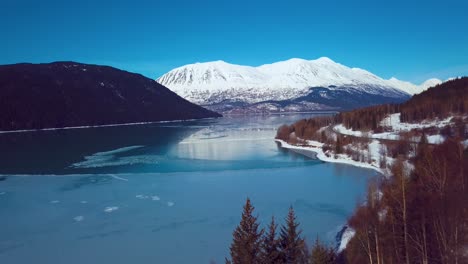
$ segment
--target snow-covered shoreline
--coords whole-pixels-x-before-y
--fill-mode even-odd
[[[307,141],[308,146],[298,146],[292,145],[284,141],[279,139],[275,139],[281,146],[283,148],[291,150],[303,155],[310,156],[298,151],[303,151],[312,152],[316,158],[322,161],[327,162],[340,163],[373,170],[383,175],[385,174],[384,170],[372,164],[362,162],[354,161],[349,157],[343,154],[337,155],[337,158],[331,157],[327,157],[322,148],[324,144],[316,141]],[[346,225],[346,227],[337,233],[337,247],[336,249],[338,253],[344,251],[349,241],[351,240],[355,233],[354,229]]]
[[[384,175],[384,171],[380,168],[372,164],[355,161],[349,157],[345,155],[337,155],[337,158],[331,157],[327,157],[322,148],[324,144],[316,141],[308,141],[309,146],[298,146],[292,145],[284,141],[279,139],[275,139],[276,142],[280,143],[281,147],[286,149],[295,150],[310,151],[315,153],[316,158],[320,160],[325,162],[338,163],[346,164],[354,166],[363,168],[372,169]]]
[[[78,129],[95,128],[110,127],[127,126],[140,125],[155,124],[162,123],[185,122],[192,121],[205,120],[216,119],[216,117],[207,117],[209,118],[191,119],[170,120],[164,121],[155,121],[145,122],[123,123],[111,124],[101,125],[79,126],[66,127],[58,128],[54,128],[32,129],[16,130],[4,131],[0,131],[0,134],[18,133],[33,132],[46,131],[67,130]]]

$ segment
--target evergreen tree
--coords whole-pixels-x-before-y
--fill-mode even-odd
[[[332,264],[334,263],[336,258],[334,250],[332,248],[328,248],[323,244],[320,242],[318,238],[317,238],[314,245],[312,249],[309,263],[312,264]]]
[[[280,239],[280,244],[282,263],[289,264],[295,264],[304,263],[304,253],[308,250],[304,250],[305,244],[304,239],[300,236],[301,232],[299,229],[299,224],[296,220],[296,216],[292,207],[290,207],[288,215],[286,218],[286,225],[281,226]]]
[[[254,207],[251,205],[249,197],[247,200],[243,210],[241,222],[240,223],[233,233],[233,241],[230,248],[232,262],[226,259],[226,263],[239,264],[254,264],[261,263],[260,257],[261,247],[260,249],[263,230],[259,230],[259,225],[257,222],[257,217],[253,216]]]
[[[341,154],[342,152],[342,143],[341,136],[339,135],[337,135],[336,143],[335,148],[335,153],[337,154]]]
[[[274,220],[273,216],[272,219],[268,229],[268,231],[263,238],[261,258],[263,264],[278,264],[282,263],[279,248],[279,242],[276,236],[276,233],[277,225]]]
[[[427,134],[423,133],[420,139],[419,145],[420,144],[422,146],[426,146],[428,144],[428,140],[426,135]]]

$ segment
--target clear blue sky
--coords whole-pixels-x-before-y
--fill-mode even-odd
[[[88,63],[107,64],[155,78],[175,67],[190,63],[217,60],[254,66],[292,58],[315,59],[323,55],[348,66],[364,68],[386,78],[394,77],[419,83],[429,77],[445,78],[468,74],[468,0],[422,1],[358,1],[310,0],[256,1],[252,0],[212,1],[149,0],[143,1],[92,1],[86,0],[72,1],[44,0],[40,1],[4,0],[0,7],[0,64],[23,62],[48,62],[60,60],[72,60]]]

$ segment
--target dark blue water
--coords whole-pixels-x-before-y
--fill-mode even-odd
[[[119,127],[97,128],[0,135],[0,224],[2,231],[0,237],[0,263],[154,263],[209,263],[210,259],[222,263],[228,252],[232,232],[239,221],[243,203],[247,196],[251,198],[261,221],[267,223],[273,214],[281,223],[290,205],[295,208],[305,236],[311,241],[318,235],[331,243],[340,226],[344,223],[365,191],[366,183],[375,173],[369,170],[344,165],[323,163],[278,148],[273,139],[277,127],[311,115],[289,115],[283,116],[225,118],[211,120]]]

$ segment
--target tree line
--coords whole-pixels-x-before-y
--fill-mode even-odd
[[[346,252],[347,263],[367,263],[376,264],[391,263],[420,264],[439,263],[443,264],[468,263],[468,152],[459,141],[451,139],[440,145],[431,145],[423,138],[418,146],[413,170],[409,170],[404,158],[398,158],[391,168],[391,177],[383,178],[380,183],[370,183],[365,205],[358,207],[349,221],[350,226],[356,230],[356,236],[349,242]]]
[[[414,96],[406,102],[401,104],[386,104],[368,107],[340,113],[332,117],[317,117],[309,119],[303,119],[289,126],[283,126],[278,129],[277,138],[287,140],[290,133],[294,133],[298,137],[305,139],[318,140],[324,137],[316,132],[322,127],[337,124],[342,124],[347,128],[354,130],[365,131],[383,132],[386,126],[379,124],[388,114],[401,113],[400,118],[400,122],[419,122],[425,119],[439,118],[440,119],[453,115],[462,114],[466,114],[468,110],[468,77],[462,77],[464,78],[454,79],[433,87],[422,93]]]
[[[233,240],[230,249],[230,259],[226,258],[226,263],[233,264],[314,264],[330,264],[337,263],[338,258],[334,249],[325,245],[317,238],[313,247],[309,250],[304,238],[301,235],[301,231],[293,209],[291,206],[284,224],[277,233],[278,226],[273,216],[267,230],[261,229],[259,227],[258,217],[253,214],[254,208],[249,199],[247,199],[243,209],[242,217],[240,222],[233,233]]]
[[[348,221],[348,225],[355,230],[355,235],[349,242],[345,250],[339,254],[331,248],[317,241],[309,251],[299,228],[299,224],[291,207],[284,225],[277,234],[277,225],[273,217],[266,231],[259,228],[260,225],[253,213],[254,208],[248,199],[245,205],[240,224],[233,233],[233,240],[230,248],[231,258],[225,261],[232,264],[246,263],[283,263],[314,264],[318,263],[381,264],[387,263],[396,264],[468,264],[468,151],[458,140],[450,139],[439,145],[430,145],[424,136],[418,146],[411,165],[406,157],[399,156],[390,168],[390,175],[372,180],[369,184],[365,202],[358,206]]]

